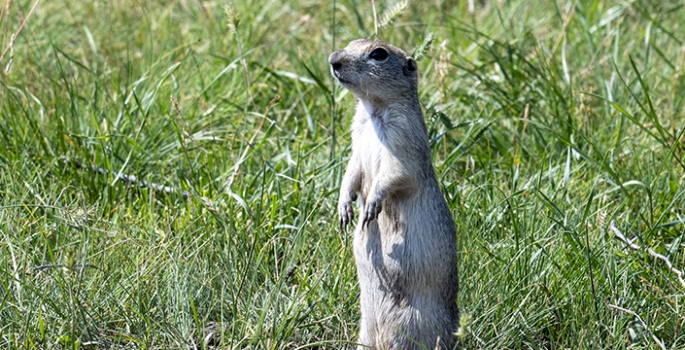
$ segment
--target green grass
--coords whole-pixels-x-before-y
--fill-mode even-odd
[[[327,55],[354,38],[375,35],[371,3],[352,0],[334,3],[261,1],[113,1],[41,1],[16,40],[12,65],[0,83],[0,348],[72,349],[81,348],[203,348],[204,329],[214,324],[224,347],[239,349],[349,348],[358,328],[358,289],[350,236],[338,231],[336,208],[339,182],[350,151],[349,126],[354,107],[353,97],[335,84],[328,72]],[[493,1],[469,15],[466,1],[413,3],[379,31],[380,37],[411,52],[433,34],[420,61],[420,98],[424,107],[437,174],[458,226],[461,311],[471,319],[463,330],[463,349],[658,349],[657,338],[668,349],[685,349],[685,288],[665,264],[646,253],[646,247],[668,257],[676,269],[685,270],[685,144],[683,140],[685,9],[680,1]],[[72,159],[191,192],[190,199],[150,192],[73,165]],[[0,22],[3,50],[35,1],[13,1]],[[612,223],[643,249],[631,250],[608,227]],[[395,3],[376,1],[379,21]],[[180,114],[173,107],[169,96],[178,101]],[[3,72],[9,61],[9,52],[2,61]]]

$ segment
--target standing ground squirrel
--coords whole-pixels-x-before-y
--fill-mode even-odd
[[[378,350],[393,349],[420,349],[451,348],[454,344],[459,318],[457,303],[458,282],[455,225],[446,202],[440,191],[431,161],[431,152],[417,91],[417,63],[401,49],[382,42],[359,39],[351,42],[345,49],[334,52],[329,56],[332,74],[344,87],[353,93],[358,101],[352,127],[352,154],[342,181],[338,207],[341,227],[346,228],[354,219],[353,203],[361,193],[362,214],[354,234],[354,251],[361,293],[361,320],[359,336],[360,349],[370,347]]]

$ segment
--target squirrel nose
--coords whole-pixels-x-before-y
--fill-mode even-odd
[[[332,53],[329,57],[329,62],[334,70],[339,70],[342,66],[342,57],[343,59],[345,53],[344,50],[340,50]]]

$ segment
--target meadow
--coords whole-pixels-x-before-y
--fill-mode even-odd
[[[681,1],[620,0],[476,1],[472,12],[467,1],[441,0],[423,2],[268,0],[230,1],[152,0],[75,1],[5,0],[0,17],[1,68],[0,79],[0,349],[346,349],[352,347],[358,330],[358,288],[350,235],[339,229],[336,209],[340,179],[350,153],[349,127],[354,110],[354,97],[336,84],[329,72],[327,55],[359,37],[383,39],[412,53],[419,63],[420,92],[438,179],[458,226],[461,324],[460,347],[466,349],[685,349],[685,152],[685,76],[685,7]],[[142,188],[138,180],[176,188],[173,193]],[[119,174],[136,175],[135,183],[120,178]]]

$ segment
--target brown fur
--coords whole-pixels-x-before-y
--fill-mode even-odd
[[[457,292],[458,286],[455,225],[448,207],[440,191],[432,165],[427,133],[417,94],[418,79],[416,62],[399,48],[381,42],[359,39],[351,42],[345,49],[332,53],[329,58],[332,73],[342,85],[354,94],[358,101],[352,127],[352,155],[342,181],[338,208],[341,226],[347,227],[354,219],[353,203],[360,193],[362,213],[354,233],[354,251],[361,293],[361,319],[359,343],[375,349],[434,349],[438,343],[441,348],[452,348],[458,324]],[[387,57],[373,58],[371,52],[380,48],[387,51]]]

